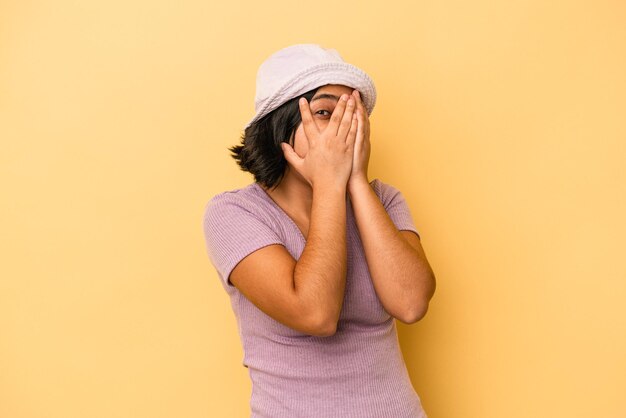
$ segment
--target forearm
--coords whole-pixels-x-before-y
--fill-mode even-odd
[[[346,279],[347,266],[346,233],[346,187],[331,186],[327,187],[314,187],[307,242],[294,270],[294,287],[307,312],[318,312],[320,322],[328,323],[336,325],[343,303]]]
[[[370,184],[365,180],[350,184],[350,196],[357,224],[363,245],[370,273],[374,287],[381,302],[388,313],[393,316],[406,322],[412,322],[423,315],[434,292],[434,277],[426,259],[415,250],[397,229]]]

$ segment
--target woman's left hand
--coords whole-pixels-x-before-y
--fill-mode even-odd
[[[358,124],[356,139],[354,145],[354,154],[351,174],[348,182],[348,186],[356,183],[362,181],[369,183],[367,172],[370,153],[370,125],[368,115],[365,107],[362,101],[358,90],[354,89],[352,93],[357,105],[356,109]]]

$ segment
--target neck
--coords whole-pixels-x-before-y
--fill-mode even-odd
[[[297,175],[287,166],[283,177],[278,185],[273,189],[268,189],[263,187],[271,198],[292,218],[304,219],[309,220],[310,218],[313,193],[312,189],[308,182],[301,177]]]

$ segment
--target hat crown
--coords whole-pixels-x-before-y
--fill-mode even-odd
[[[329,84],[344,85],[358,90],[367,112],[370,116],[376,101],[376,90],[372,79],[361,69],[344,61],[336,49],[324,48],[316,44],[296,44],[284,48],[270,55],[259,67],[256,78],[255,115],[247,124],[244,129],[282,105],[289,100],[321,86]]]
[[[337,50],[329,48],[324,48],[316,44],[297,44],[282,49],[269,56],[260,66],[257,72],[256,82],[255,111],[259,110],[270,96],[295,74],[302,72],[316,65],[331,63],[343,63],[345,62]]]

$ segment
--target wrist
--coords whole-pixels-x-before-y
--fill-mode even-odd
[[[368,174],[362,173],[360,174],[355,174],[351,175],[348,181],[348,186],[351,188],[356,187],[369,186],[369,181],[367,175]]]
[[[332,193],[344,194],[345,196],[347,186],[345,182],[339,181],[333,178],[332,179],[322,180],[315,181],[312,185],[312,189],[314,194],[318,192],[325,194]]]

